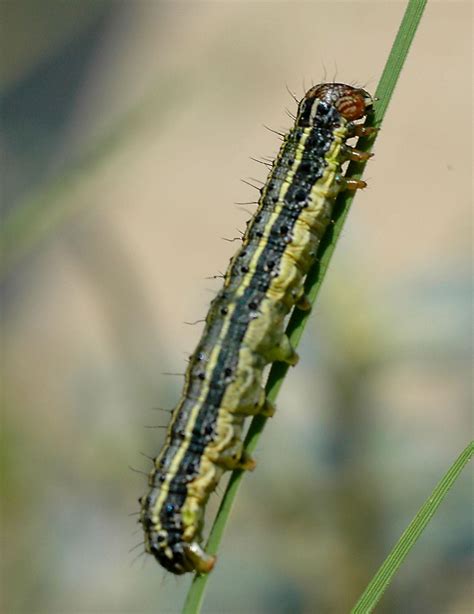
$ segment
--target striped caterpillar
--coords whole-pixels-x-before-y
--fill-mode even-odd
[[[293,307],[308,309],[309,305],[303,289],[304,278],[315,261],[318,245],[330,221],[335,198],[342,189],[355,190],[367,186],[363,181],[342,178],[341,165],[348,160],[364,161],[372,155],[350,147],[346,142],[351,137],[373,134],[374,129],[353,122],[366,116],[372,107],[372,98],[365,90],[338,83],[327,83],[313,86],[300,102],[294,127],[286,135],[260,196],[256,213],[248,223],[241,247],[231,260],[221,289],[211,304],[203,333],[186,371],[184,388],[179,402],[172,414],[164,445],[149,475],[149,491],[141,500],[140,520],[145,534],[145,548],[165,569],[177,575],[187,572],[209,573],[215,564],[215,557],[205,552],[201,544],[205,504],[225,470],[254,469],[256,462],[243,451],[242,433],[245,417],[258,414],[272,416],[275,408],[266,400],[263,385],[263,370],[269,363],[280,360],[295,365],[298,357],[284,332],[285,318]]]

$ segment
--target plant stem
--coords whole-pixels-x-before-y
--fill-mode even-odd
[[[368,614],[372,612],[409,552],[419,538],[444,498],[459,476],[461,472],[474,453],[474,442],[471,442],[463,451],[433,491],[416,515],[365,590],[352,610],[350,614]]]
[[[427,0],[410,0],[407,7],[380,80],[375,95],[377,99],[372,116],[367,118],[366,124],[379,126],[384,117],[424,9]],[[336,223],[324,233],[318,251],[318,261],[308,274],[305,285],[306,293],[311,303],[314,304],[354,197],[354,191],[345,191],[340,194],[335,204],[333,216]],[[210,533],[206,549],[211,555],[216,553],[228,518],[243,475],[243,471],[237,470],[232,473]],[[183,614],[194,614],[200,611],[205,588],[210,575],[196,575],[188,593],[183,610]],[[273,363],[266,386],[267,397],[271,402],[275,401],[289,367],[282,363]],[[286,330],[293,347],[297,347],[309,317],[309,313],[294,309]],[[252,421],[245,440],[244,449],[250,454],[254,451],[266,421],[263,416],[255,416]],[[350,162],[345,177],[357,179],[361,177],[366,162]],[[375,137],[365,137],[358,140],[356,147],[363,151],[368,151]]]

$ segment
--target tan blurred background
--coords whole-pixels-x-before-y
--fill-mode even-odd
[[[1,37],[3,262],[1,271],[3,311],[2,576],[4,613],[179,612],[190,579],[168,577],[149,557],[139,557],[141,536],[133,516],[146,479],[127,467],[148,471],[150,464],[140,453],[156,455],[164,433],[142,427],[166,422],[152,407],[174,405],[183,379],[162,372],[182,372],[202,328],[183,324],[203,317],[218,283],[204,278],[223,270],[235,246],[219,239],[236,236],[249,215],[232,202],[252,200],[254,193],[239,178],[265,178],[264,168],[248,158],[276,153],[279,140],[261,126],[287,130],[291,123],[284,108],[296,109],[285,85],[301,96],[305,88],[325,78],[358,83],[374,91],[404,10],[404,2],[200,2],[3,0],[0,6]],[[357,197],[301,348],[302,361],[285,382],[275,418],[269,423],[257,451],[258,470],[246,477],[229,522],[206,598],[206,612],[346,613],[413,515],[468,440],[471,427],[471,170],[472,4],[434,1],[428,6],[366,172],[369,188]],[[471,611],[469,556],[472,551],[469,471],[465,472],[406,562],[378,611],[390,613],[462,613]]]

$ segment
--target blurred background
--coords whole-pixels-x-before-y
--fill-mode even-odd
[[[236,246],[219,239],[238,235],[250,213],[232,202],[253,200],[255,193],[238,179],[265,179],[265,169],[249,157],[274,156],[280,141],[261,124],[283,131],[292,124],[284,109],[296,110],[286,85],[299,96],[322,79],[356,82],[373,93],[405,8],[401,2],[210,2],[3,0],[0,6],[1,43],[3,260],[1,267],[3,343],[2,368],[2,613],[179,612],[191,579],[170,577],[141,552],[142,535],[136,524],[137,499],[145,490],[145,477],[128,468],[148,471],[151,463],[139,453],[157,455],[164,432],[142,427],[165,424],[167,417],[152,409],[175,405],[183,379],[163,372],[181,373],[202,329],[184,323],[202,318],[220,282],[205,279],[224,269]],[[244,478],[206,595],[205,612],[346,613],[429,493],[468,441],[471,428],[471,167],[472,5],[468,2],[431,2],[426,11],[366,172],[369,188],[357,196],[300,350],[301,362],[285,381],[275,418],[269,422],[257,450],[258,469]],[[465,471],[397,576],[378,611],[389,613],[470,613],[471,480]],[[209,512],[216,510],[220,496],[212,496]]]

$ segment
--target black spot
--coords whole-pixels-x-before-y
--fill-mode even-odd
[[[230,377],[232,374],[232,369],[228,367],[226,369],[225,367],[224,374],[226,377]]]
[[[288,233],[289,229],[286,225],[282,225],[280,228],[280,233],[283,237],[284,236]]]
[[[205,373],[201,372],[200,371],[197,375],[197,376],[201,381],[205,380]]]
[[[244,266],[241,267],[241,272],[244,273],[248,273],[249,271],[249,267],[244,265]]]
[[[249,304],[250,309],[254,310],[257,309],[258,305],[256,301],[251,301]]]
[[[228,313],[228,309],[227,307],[223,307],[220,309],[220,313],[223,315],[226,315]]]
[[[302,172],[307,173],[311,172],[313,169],[311,162],[307,161],[303,161],[300,165],[298,170]]]
[[[180,438],[184,438],[185,432],[185,428],[182,426],[180,426],[175,429],[174,428],[173,434]]]
[[[193,455],[187,457],[184,468],[183,466],[184,480],[182,480],[186,483],[192,480],[195,475],[197,474],[200,462],[199,458]],[[197,438],[202,439],[202,432],[199,432],[193,431],[193,438]]]
[[[329,106],[325,101],[324,103],[323,101],[319,103],[317,111],[319,113],[317,114],[323,116],[326,115],[329,111]]]
[[[305,202],[307,195],[306,191],[301,189],[300,189],[296,191],[294,197],[296,201],[296,202],[301,203]]]

